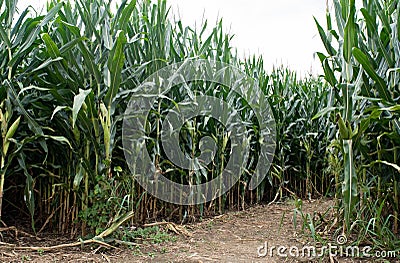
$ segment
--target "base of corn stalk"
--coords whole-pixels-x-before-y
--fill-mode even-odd
[[[22,250],[43,251],[48,251],[62,249],[71,247],[80,246],[96,243],[100,245],[105,247],[117,249],[116,247],[112,246],[107,243],[93,238],[88,240],[80,241],[72,243],[63,244],[52,246],[45,247],[25,246],[18,246],[11,244],[0,242],[0,246],[1,245],[5,247],[11,248],[15,250]]]
[[[296,199],[298,199],[298,197],[294,192],[283,186],[280,186],[278,189],[276,194],[273,200],[266,205],[269,206],[275,203],[278,199],[279,195],[282,195],[281,191],[284,190],[288,192],[290,194]]]
[[[266,205],[269,206],[273,204],[277,201],[282,188],[282,186],[280,186],[276,193],[276,194],[273,200]]]
[[[289,193],[295,198],[297,199],[298,198],[297,194],[287,188],[283,186],[281,186],[283,190],[287,191]]]
[[[97,243],[98,244],[105,247],[117,249],[116,247],[110,245],[104,241],[101,241],[106,237],[113,233],[115,231],[124,223],[134,217],[135,213],[131,211],[123,218],[119,221],[115,223],[110,227],[98,235],[88,240],[84,240],[72,243],[56,245],[54,246],[45,247],[25,246],[27,247],[22,246],[18,246],[11,244],[0,242],[0,245],[18,250],[24,250],[43,251],[47,251],[61,249],[70,247],[81,246],[89,244]]]
[[[145,224],[141,227],[151,227],[155,226],[166,225],[166,228],[171,231],[179,235],[183,235],[187,237],[189,237],[193,235],[182,226],[180,226],[174,223],[170,222],[155,222],[153,223]]]
[[[12,231],[16,232],[15,233],[16,238],[20,232],[22,234],[29,237],[34,238],[39,241],[42,240],[42,239],[38,237],[25,232],[21,230],[19,230],[14,226],[10,226],[12,227],[8,227],[0,228],[0,232]]]
[[[46,251],[56,250],[73,247],[82,246],[90,244],[97,244],[101,246],[114,249],[118,249],[118,248],[109,244],[109,243],[113,242],[117,244],[128,246],[137,246],[141,244],[136,243],[123,241],[115,239],[111,239],[106,242],[104,238],[108,236],[118,229],[121,225],[131,219],[135,214],[131,212],[118,222],[114,223],[112,226],[93,238],[87,240],[83,240],[71,243],[62,244],[53,246],[45,246],[41,247],[35,246],[15,246],[17,245],[1,242],[0,241],[0,245],[9,248],[16,250]],[[183,235],[187,237],[191,237],[191,233],[187,231],[184,227],[171,222],[155,222],[153,223],[145,224],[141,227],[151,227],[165,225],[167,229],[179,235]],[[36,237],[24,232],[18,230],[14,227],[9,227],[5,228],[0,228],[0,232],[13,230],[17,233],[20,232],[25,234],[38,240],[42,240],[40,238]]]

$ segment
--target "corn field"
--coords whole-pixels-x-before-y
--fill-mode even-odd
[[[265,71],[262,57],[239,58],[231,44],[232,36],[225,33],[222,21],[209,28],[206,22],[198,30],[184,26],[184,21],[172,19],[167,1],[124,1],[115,9],[113,3],[103,0],[49,1],[45,15],[38,15],[32,8],[16,10],[17,0],[0,0],[0,104],[1,138],[0,221],[10,225],[17,217],[27,221],[36,234],[47,231],[81,237],[100,233],[132,212],[132,223],[138,224],[162,218],[184,223],[231,210],[242,210],[252,204],[290,197],[311,199],[326,196],[335,198],[338,223],[335,227],[339,231],[354,236],[360,241],[371,240],[379,247],[398,247],[400,159],[398,152],[400,144],[400,3],[396,0],[364,0],[361,6],[356,6],[354,0],[333,0],[333,9],[327,11],[325,29],[316,20],[316,28],[327,51],[317,53],[325,71],[321,78],[312,77],[300,78],[289,69],[277,67],[270,73]],[[138,85],[155,72],[171,64],[184,61],[189,58],[202,58],[232,65],[240,69],[256,81],[273,112],[276,124],[276,151],[266,178],[254,191],[248,189],[253,163],[258,157],[257,124],[245,102],[235,99],[243,117],[247,119],[251,143],[247,173],[241,174],[238,182],[228,192],[205,204],[182,206],[161,201],[146,192],[136,181],[125,160],[122,139],[122,121],[130,98]],[[160,148],[158,128],[169,107],[187,98],[188,88],[183,86],[168,91],[150,116],[147,149],[162,170],[167,171],[170,179],[183,184],[203,182],[206,178],[215,178],[226,163],[227,153],[219,150],[212,166],[196,174],[172,165]],[[180,137],[181,148],[195,156],[200,138],[207,135],[213,136],[220,149],[229,149],[229,137],[218,123],[202,118],[196,118],[185,124]],[[189,85],[191,93],[201,92],[226,99],[230,93],[229,88],[200,82]]]

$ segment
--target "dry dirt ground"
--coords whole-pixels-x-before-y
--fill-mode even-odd
[[[388,261],[370,259],[364,260],[334,257],[327,257],[320,259],[302,257],[301,252],[299,257],[283,257],[277,255],[277,250],[271,247],[283,246],[287,248],[296,247],[300,249],[312,244],[307,241],[307,235],[300,234],[301,224],[295,230],[293,222],[293,216],[294,202],[287,202],[278,204],[256,206],[240,212],[229,212],[223,215],[208,219],[196,224],[185,225],[181,235],[174,234],[173,240],[159,244],[144,243],[132,248],[107,249],[85,248],[76,247],[48,252],[38,251],[17,250],[13,248],[6,248],[0,245],[0,262],[7,262],[330,262],[400,262],[395,259]],[[327,221],[330,217],[329,213],[324,215],[327,210],[335,204],[332,200],[303,201],[303,212],[318,215],[319,212]],[[67,241],[58,238],[58,242]],[[289,254],[289,251],[284,251],[283,254]],[[272,250],[272,255],[268,252]],[[298,225],[300,220],[298,216]]]

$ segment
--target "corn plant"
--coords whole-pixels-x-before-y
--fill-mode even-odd
[[[37,121],[38,116],[33,114],[27,110],[38,106],[35,101],[29,101],[29,97],[24,97],[26,91],[41,89],[26,82],[27,75],[31,74],[33,70],[28,66],[32,58],[28,55],[35,47],[35,42],[42,28],[53,18],[60,8],[61,4],[56,5],[47,15],[32,19],[27,18],[29,10],[22,12],[18,20],[14,21],[16,10],[16,1],[1,1],[0,6],[2,12],[0,24],[2,24],[0,35],[2,40],[0,49],[2,56],[1,87],[2,123],[2,159],[0,193],[2,197],[4,184],[6,180],[7,172],[7,168],[13,165],[17,162],[26,180],[24,195],[28,209],[31,215],[32,226],[34,227],[35,199],[34,196],[34,179],[28,171],[29,167],[26,163],[28,158],[26,152],[36,147],[43,154],[44,152],[44,158],[39,158],[36,156],[35,160],[30,159],[29,164],[34,165],[38,162],[45,160],[49,151],[47,141],[50,139],[59,143],[69,144],[68,140],[62,136],[55,136],[49,133],[43,131],[49,127],[39,125]],[[16,146],[13,152],[9,152],[9,147],[11,142]],[[13,120],[12,117],[16,115],[19,117]],[[19,129],[23,130],[20,134]]]
[[[20,115],[8,128],[8,123],[11,123],[12,113],[10,102],[9,100],[6,100],[1,103],[6,104],[5,108],[2,104],[0,108],[0,116],[2,136],[2,146],[1,165],[0,170],[1,168],[0,189],[0,221],[1,219],[1,213],[3,194],[4,185],[6,170],[7,167],[10,162],[8,155],[7,156],[11,141],[18,127],[21,119]],[[3,109],[7,109],[3,113]]]
[[[269,99],[277,124],[277,148],[274,161],[271,169],[269,178],[270,184],[274,186],[273,192],[282,186],[290,189],[301,197],[311,198],[328,194],[332,174],[328,172],[316,172],[326,170],[328,166],[328,160],[324,157],[332,136],[332,120],[328,117],[312,118],[321,113],[323,109],[331,107],[333,93],[322,81],[312,78],[298,79],[296,73],[282,67],[274,69],[269,76],[262,69],[262,60],[260,60],[257,72],[260,81],[260,85]],[[255,62],[248,65],[257,65]]]
[[[325,78],[335,92],[335,100],[334,107],[328,112],[341,111],[337,116],[339,145],[343,158],[343,167],[341,205],[344,211],[343,230],[349,233],[355,227],[353,223],[355,219],[368,220],[370,215],[356,212],[363,209],[371,199],[385,200],[384,203],[390,204],[380,216],[392,214],[392,227],[396,234],[398,230],[398,175],[400,171],[398,167],[399,159],[397,153],[400,138],[398,100],[399,102],[399,32],[400,24],[398,19],[400,7],[398,1],[366,0],[362,2],[362,7],[358,10],[354,0],[334,1],[334,14],[336,22],[336,27],[332,23],[331,13],[327,12],[327,30],[323,29],[317,21],[317,27],[326,50],[327,54],[318,53],[323,66]]]

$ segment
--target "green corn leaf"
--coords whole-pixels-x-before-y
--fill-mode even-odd
[[[35,232],[36,232],[35,227],[34,212],[35,214],[35,201],[33,185],[33,180],[32,176],[28,173],[26,171],[25,175],[26,175],[25,191],[24,195],[25,201],[31,216],[31,226],[34,231]]]
[[[80,29],[76,26],[65,21],[61,20],[61,23],[67,27],[74,36],[78,38],[79,37],[81,37],[80,33]]]
[[[75,38],[60,48],[60,54],[64,54],[68,52],[74,48],[78,43],[83,41],[87,38],[83,37],[78,37],[80,38]]]
[[[25,19],[29,12],[29,8],[26,8],[19,16],[18,20],[17,21],[13,27],[11,31],[11,38],[15,36],[16,34],[20,32],[22,28],[21,26],[25,20]]]
[[[62,57],[58,57],[53,59],[51,58],[50,58],[43,62],[41,65],[31,71],[34,72],[39,71],[43,69],[48,67],[50,65],[55,62],[62,61],[63,59]]]
[[[299,210],[295,209],[293,211],[293,224],[296,231],[297,229],[297,215],[298,211]]]
[[[322,65],[324,62],[326,58],[327,60],[327,55],[326,57],[323,53],[319,52],[316,52],[317,55]]]
[[[333,111],[338,110],[338,107],[327,107],[325,108],[320,111],[315,115],[313,116],[311,120],[315,120]]]
[[[31,116],[25,109],[25,108],[22,104],[17,95],[14,88],[8,80],[5,81],[5,82],[8,88],[10,97],[17,107],[19,112],[25,117],[25,119],[28,123],[28,127],[29,127],[31,131],[33,131],[35,135],[42,136],[44,135],[43,131],[41,127]],[[44,140],[40,140],[39,143],[45,152],[48,153],[48,149],[47,145]]]
[[[399,104],[392,106],[388,107],[384,107],[376,109],[378,111],[384,111],[395,112],[399,112],[400,114],[400,104]]]
[[[330,56],[334,56],[336,53],[335,49],[332,46],[324,30],[315,17],[314,16],[314,20],[316,24],[319,34],[324,45],[326,50]]]
[[[376,73],[372,65],[368,59],[368,57],[361,50],[357,48],[353,48],[352,52],[357,61],[361,64],[363,68],[366,72],[375,82],[378,90],[379,96],[383,99],[387,101],[392,102],[392,98],[391,98],[387,89],[385,81]]]
[[[82,21],[86,29],[86,37],[87,35],[89,39],[90,38],[94,35],[96,39],[97,42],[101,43],[101,37],[96,27],[93,23],[93,17],[91,16],[95,15],[89,10],[91,5],[89,2],[80,0],[81,1],[76,1],[76,3],[79,7],[75,9],[79,14]]]
[[[123,31],[126,32],[126,28],[129,21],[135,8],[136,4],[136,0],[131,0],[129,4],[123,10],[117,24],[118,25],[118,29]]]
[[[391,17],[387,15],[387,12],[386,7],[382,7],[379,1],[374,1],[374,3],[376,6],[376,11],[382,23],[383,28],[388,32],[391,32],[391,25],[390,27],[391,22],[389,21],[389,17]]]
[[[349,15],[349,9],[350,3],[349,5],[349,0],[340,0],[340,2],[339,7],[341,8],[341,12],[343,20],[347,20],[347,19]]]
[[[379,50],[379,51],[385,58],[389,66],[389,67],[393,67],[395,64],[393,60],[390,56],[386,50],[386,48],[382,42],[382,41],[378,33],[378,29],[376,25],[376,23],[369,13],[365,8],[362,8],[361,11],[365,19],[368,30],[370,32],[371,36],[377,43]]]
[[[360,9],[360,10],[363,15],[366,22],[366,25],[369,32],[370,36],[372,36],[372,34],[377,34],[378,32],[377,28],[376,27],[376,21],[369,13],[367,9],[363,8]]]
[[[344,35],[344,19],[347,19],[342,17],[342,11],[339,0],[334,0],[333,2],[334,4],[335,16],[338,28],[339,33],[342,38]]]
[[[212,40],[213,34],[211,34],[206,40],[201,47],[199,51],[199,55],[202,55],[210,46]]]
[[[32,85],[30,86],[19,89],[21,90],[18,93],[18,97],[20,97],[23,93],[28,91],[30,90],[45,91],[49,91],[52,89],[40,87]]]
[[[100,84],[101,82],[101,75],[98,66],[95,61],[94,56],[89,50],[85,42],[78,42],[78,45],[82,55],[84,59],[84,63],[85,63],[89,72],[95,77],[97,84]]]
[[[25,118],[27,120],[29,128],[37,135],[43,136],[43,131],[39,124],[35,121],[25,109],[18,97],[13,86],[6,79],[6,82],[5,82],[9,89],[11,98],[18,108],[18,109]]]
[[[53,59],[60,57],[61,54],[60,51],[57,46],[51,38],[47,33],[43,33],[41,36],[41,37],[47,48],[47,50],[50,55]]]
[[[119,31],[117,39],[114,46],[109,55],[107,66],[110,73],[110,86],[106,95],[104,101],[108,107],[111,107],[112,101],[113,103],[114,98],[118,92],[121,81],[121,75],[122,69],[124,65],[125,60],[124,49],[127,40],[123,31]]]
[[[311,218],[311,214],[308,213],[306,217],[307,217],[308,227],[311,233],[312,238],[315,240],[316,235],[315,226],[314,228],[313,218]]]
[[[329,31],[333,30],[332,24],[332,20],[331,15],[328,11],[326,14],[326,18],[327,30]]]
[[[4,12],[4,16],[3,14],[1,15],[5,17],[4,18],[4,19],[8,26],[11,26],[15,12],[16,12],[17,2],[16,0],[6,0],[5,2],[6,6],[5,7],[7,11],[8,12]]]
[[[7,34],[2,26],[0,26],[0,36],[1,38],[5,43],[8,48],[12,48],[10,47],[12,46],[10,41],[7,35]]]
[[[329,64],[329,62],[326,58],[323,62],[323,69],[325,74],[325,78],[332,87],[336,87],[337,83],[338,83],[334,74],[334,73]]]
[[[355,0],[350,0],[350,7],[349,5],[350,11],[349,15],[344,31],[343,54],[344,58],[347,63],[351,63],[350,62],[352,55],[352,48],[357,46],[357,35],[355,19],[355,12],[356,14],[355,5]]]
[[[31,46],[37,38],[39,34],[42,27],[50,22],[50,20],[52,20],[62,7],[63,3],[61,2],[54,6],[46,15],[43,19],[38,25],[31,33],[26,41],[19,51],[18,53],[21,54],[31,47]]]

